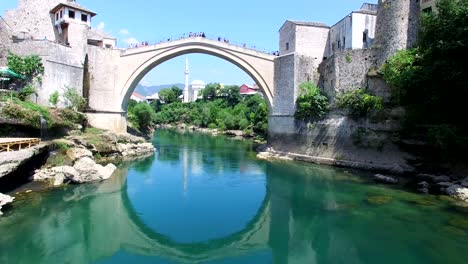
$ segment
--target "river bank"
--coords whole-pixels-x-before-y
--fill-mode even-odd
[[[419,173],[414,171],[408,172],[403,171],[396,164],[395,166],[389,165],[387,166],[361,162],[341,160],[329,158],[317,157],[292,153],[277,151],[272,148],[264,147],[258,151],[257,158],[264,160],[298,161],[339,167],[350,168],[373,172],[387,173],[389,175],[375,174],[373,178],[376,183],[395,185],[400,183],[400,179],[405,179],[405,185],[418,192],[424,195],[447,195],[451,197],[467,203],[465,207],[468,207],[468,177],[456,175],[436,175],[424,173]]]
[[[215,129],[207,128],[203,128],[198,126],[183,124],[184,123],[175,125],[171,124],[164,124],[156,125],[154,129],[176,129],[180,131],[189,131],[202,133],[211,135],[215,136],[220,135],[225,135],[237,139],[249,139],[253,141],[258,144],[266,144],[266,140],[264,137],[253,132],[247,133],[241,130],[221,130],[214,128]]]
[[[0,190],[10,194],[17,188],[32,181],[41,183],[39,190],[57,187],[69,184],[77,184],[97,182],[109,179],[117,168],[115,164],[119,162],[147,157],[153,155],[155,151],[154,146],[143,138],[124,133],[119,134],[90,128],[84,132],[72,131],[66,137],[44,142],[27,150],[0,153]],[[1,204],[5,205],[13,202],[14,197],[3,194]],[[27,192],[32,190],[24,190]]]

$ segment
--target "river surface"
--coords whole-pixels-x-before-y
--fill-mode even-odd
[[[65,187],[51,191],[21,195],[15,204],[0,221],[0,263],[184,263],[426,263],[468,263],[468,210],[444,197],[419,195],[406,190],[373,184],[366,173],[303,163],[269,162],[256,160],[252,142],[198,134],[181,134],[164,129],[156,133],[153,141],[158,150],[154,157],[121,165],[111,180],[98,184]]]

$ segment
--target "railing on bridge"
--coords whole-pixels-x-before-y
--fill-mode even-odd
[[[145,46],[149,46],[179,40],[191,38],[202,37],[210,40],[217,41],[228,44],[256,51],[261,52],[272,55],[279,56],[279,51],[269,51],[269,50],[255,45],[251,45],[247,43],[243,42],[233,41],[227,38],[223,37],[219,35],[211,34],[207,34],[204,32],[196,32],[194,33],[190,32],[185,34],[172,36],[166,38],[160,39],[157,41],[144,41],[137,43],[132,43],[126,47],[129,48],[137,48]]]

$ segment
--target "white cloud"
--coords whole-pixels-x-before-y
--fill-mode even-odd
[[[97,30],[102,31],[104,31],[105,25],[105,23],[104,22],[100,22],[97,27]]]
[[[128,29],[124,29],[126,28],[122,29],[119,31],[121,35],[128,35],[129,33]]]
[[[134,45],[139,43],[137,39],[133,37],[124,39],[123,38],[123,42],[128,45],[132,45],[132,44]]]

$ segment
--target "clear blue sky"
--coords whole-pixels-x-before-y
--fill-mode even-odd
[[[363,0],[290,0],[282,1],[260,0],[201,0],[197,1],[183,0],[176,1],[146,0],[134,0],[130,1],[116,0],[77,0],[79,4],[92,10],[98,14],[92,21],[93,27],[102,27],[105,31],[118,38],[118,45],[125,48],[130,40],[154,42],[173,36],[177,37],[189,32],[203,32],[212,37],[227,37],[231,42],[242,43],[269,51],[278,50],[278,31],[286,19],[323,22],[332,25],[348,14],[362,5]],[[252,84],[253,82],[248,75],[230,63],[218,58],[199,54],[188,55],[190,62],[190,80],[200,79],[206,82],[219,82],[227,84]],[[155,85],[177,83],[184,83],[184,73],[185,55],[171,60],[155,68],[146,76],[142,82],[147,85],[151,84]],[[5,10],[15,8],[18,0],[0,0],[0,11],[2,15]],[[371,4],[378,0],[370,0]]]

